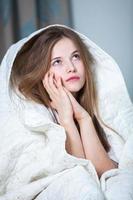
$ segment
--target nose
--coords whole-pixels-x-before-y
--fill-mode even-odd
[[[72,61],[70,61],[66,63],[66,71],[68,72],[72,72],[76,71],[76,68]]]

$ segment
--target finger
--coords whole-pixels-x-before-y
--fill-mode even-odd
[[[56,109],[56,107],[53,101],[51,101],[50,104],[52,108]]]
[[[49,73],[47,72],[44,77],[42,81],[44,88],[45,88],[47,84],[47,80],[49,75]]]
[[[50,73],[47,73],[44,78],[43,80],[43,84],[45,88],[51,99],[55,98],[53,96],[53,92],[49,84],[49,79]]]
[[[43,80],[43,84],[46,90],[49,90],[49,86],[48,81],[49,73],[46,73],[46,74]]]
[[[55,79],[54,76],[54,74],[52,73],[50,73],[49,80],[49,82],[48,82],[51,89],[52,92],[53,90],[53,93],[58,94],[58,92]]]
[[[72,95],[70,91],[68,91],[64,86],[63,88],[69,97],[71,101],[72,102],[76,102],[76,100],[73,95]]]
[[[57,80],[57,87],[62,90],[63,90],[62,80],[61,77],[58,77]]]
[[[62,80],[60,76],[57,81],[57,85],[61,98],[67,98],[65,97],[69,98],[69,97],[64,89],[62,84]]]
[[[54,78],[53,81],[53,82],[56,88],[57,88],[57,82]]]

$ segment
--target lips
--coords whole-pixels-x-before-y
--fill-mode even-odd
[[[75,80],[79,80],[81,78],[78,76],[73,76],[69,78],[65,81]]]

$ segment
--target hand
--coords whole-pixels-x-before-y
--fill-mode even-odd
[[[91,118],[89,114],[77,101],[71,93],[72,92],[69,92],[65,87],[64,89],[69,97],[71,101],[72,107],[73,107],[74,117],[77,121],[78,122],[80,122],[85,119],[89,119],[87,118],[91,119]]]
[[[52,108],[56,109],[57,113],[58,112],[60,124],[64,127],[68,125],[72,122],[73,118],[73,111],[71,102],[62,85],[61,79],[59,76],[57,80],[54,78],[54,75],[51,71],[50,73],[48,72],[45,76],[43,80],[43,84],[50,97],[51,101],[51,104]]]

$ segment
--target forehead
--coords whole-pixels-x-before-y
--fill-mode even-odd
[[[69,54],[76,50],[77,50],[77,48],[74,42],[70,39],[66,37],[64,37],[58,41],[54,46],[52,50],[52,57],[59,56],[60,56],[65,53],[66,54],[68,53]]]

